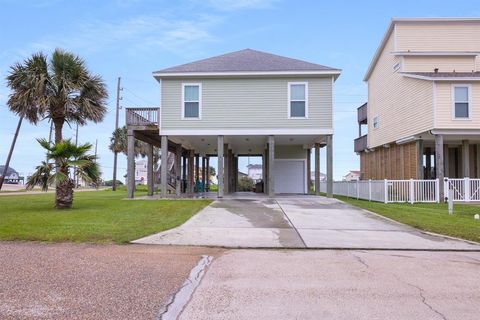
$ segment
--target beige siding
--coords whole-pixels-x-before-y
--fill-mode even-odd
[[[476,82],[470,83],[471,88],[471,92],[470,120],[457,120],[453,119],[453,104],[452,83],[446,82],[436,82],[436,124],[435,128],[442,129],[453,129],[457,128],[468,129],[476,129],[480,128],[480,83]]]
[[[368,143],[369,147],[375,147],[428,130],[433,127],[433,94],[431,82],[407,78],[394,71],[393,67],[400,59],[392,55],[393,47],[393,36],[390,37],[384,49],[368,82]],[[379,129],[373,129],[373,117],[379,116]]]
[[[434,68],[438,68],[440,72],[451,72],[455,71],[460,72],[470,72],[475,69],[475,58],[470,56],[449,57],[441,56],[434,57],[430,56],[405,56],[404,59],[403,71],[408,72],[434,72]]]
[[[249,129],[284,128],[293,129],[297,128],[326,129],[332,129],[332,77],[297,79],[278,78],[274,79],[259,78],[237,79],[169,80],[162,79],[162,129]],[[181,120],[182,83],[190,83],[202,83],[202,120]],[[308,82],[308,119],[288,119],[288,82]]]
[[[408,22],[398,22],[396,25],[396,51],[480,51],[480,22],[418,22],[414,23]]]

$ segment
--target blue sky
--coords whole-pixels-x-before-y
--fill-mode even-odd
[[[353,140],[357,135],[356,108],[366,101],[367,89],[362,79],[373,55],[392,17],[424,17],[479,16],[478,1],[457,1],[448,3],[439,1],[401,1],[394,5],[387,1],[340,1],[219,0],[153,1],[128,0],[122,1],[71,1],[49,0],[26,1],[0,0],[0,162],[4,163],[18,119],[5,107],[9,92],[4,80],[11,65],[38,51],[49,53],[57,47],[75,52],[86,60],[90,70],[102,76],[107,83],[110,96],[108,107],[109,112],[102,124],[90,124],[79,129],[79,141],[95,143],[98,138],[98,152],[105,179],[111,178],[112,155],[108,149],[109,138],[114,127],[116,78],[121,75],[124,88],[122,106],[139,106],[158,105],[159,99],[158,83],[152,77],[152,71],[216,55],[246,48],[256,49],[342,69],[342,74],[335,84],[334,101],[335,132],[334,143],[334,178],[338,179],[350,170],[359,168],[358,158],[353,151]],[[26,175],[43,159],[43,153],[34,138],[48,136],[49,124],[45,122],[35,126],[26,123],[22,128],[11,164],[16,170]],[[125,173],[126,159],[122,154],[119,161],[120,177]],[[74,137],[74,128],[64,128],[64,137]],[[124,114],[122,108],[121,119],[123,124]],[[322,156],[322,169],[325,163]]]

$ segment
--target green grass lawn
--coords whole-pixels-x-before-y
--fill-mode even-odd
[[[175,227],[183,223],[212,201],[208,200],[122,200],[127,195],[123,189],[116,192],[108,191],[78,192],[74,194],[74,207],[70,210],[58,210],[53,208],[54,202],[54,194],[25,195],[4,196],[0,197],[0,240],[32,240],[54,242],[68,242],[125,243],[138,238]],[[143,192],[136,192],[137,197]]]
[[[354,199],[340,196],[336,196],[338,199],[361,208],[374,212],[381,215],[422,230],[465,239],[480,242],[480,221],[473,219],[474,214],[480,213],[480,206],[460,204],[454,204],[454,215],[448,215],[447,204],[428,204],[424,203],[418,204],[399,204],[391,203],[387,204]]]

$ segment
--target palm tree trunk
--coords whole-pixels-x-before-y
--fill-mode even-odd
[[[63,140],[63,133],[62,133],[64,121],[63,119],[53,119],[54,126],[55,132],[55,143],[58,143]]]
[[[61,183],[56,186],[56,198],[55,203],[57,209],[66,209],[71,208],[73,201],[73,190],[74,184],[72,180],[69,176],[68,168],[61,168],[59,161],[56,161],[56,168],[57,172],[60,171],[66,175],[67,179]],[[54,126],[55,130],[55,143],[60,143],[63,139],[63,134],[62,132],[64,121],[63,117],[59,119],[53,119]]]
[[[66,180],[56,186],[56,200],[55,204],[57,209],[68,209],[72,207],[73,199],[73,190],[74,184],[72,180],[73,179],[67,178]],[[62,169],[62,173],[63,172],[66,171]],[[68,175],[68,169],[67,171],[66,175],[67,173]]]
[[[16,142],[19,132],[23,120],[23,116],[21,116],[17,125],[17,127],[15,133],[6,162],[2,175],[0,177],[0,191],[2,187],[4,182],[5,176],[7,172],[9,165],[13,152]]]

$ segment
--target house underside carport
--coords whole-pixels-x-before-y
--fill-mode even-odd
[[[315,154],[315,191],[319,194],[320,168],[320,149],[325,146],[327,150],[326,162],[328,187],[327,194],[331,196],[332,188],[332,135],[302,134],[262,134],[235,132],[228,134],[197,135],[195,131],[185,134],[160,135],[158,120],[159,112],[157,108],[127,108],[128,147],[128,197],[133,199],[135,186],[134,175],[135,167],[134,144],[136,139],[146,142],[149,146],[148,159],[147,180],[149,195],[153,195],[155,175],[153,171],[153,146],[160,148],[161,152],[162,163],[159,176],[161,197],[181,197],[187,195],[193,196],[209,191],[210,163],[211,157],[217,157],[218,197],[222,197],[226,194],[236,192],[238,177],[238,156],[261,156],[263,171],[263,190],[267,195],[272,196],[277,193],[309,194],[311,184],[310,173],[312,166],[310,162],[312,147]]]

